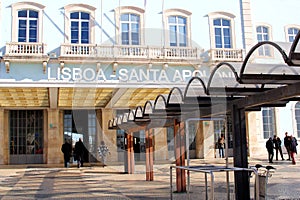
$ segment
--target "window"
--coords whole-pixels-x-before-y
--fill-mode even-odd
[[[116,44],[129,45],[139,45],[144,44],[144,33],[143,29],[144,25],[144,10],[140,8],[131,6],[123,6],[115,9],[115,15],[116,23],[118,28],[116,28]]]
[[[12,41],[15,42],[41,42],[42,40],[42,33],[43,13],[44,6],[40,4],[32,2],[18,2],[20,3],[15,3],[11,5],[12,11]]]
[[[273,137],[273,135],[276,135],[275,128],[275,109],[273,108],[262,108],[263,127],[263,133],[264,139],[268,139],[269,137]]]
[[[232,47],[231,42],[230,23],[230,21],[225,19],[222,19],[218,18],[220,19],[215,19],[213,20],[215,36],[215,42],[216,48],[230,48]]]
[[[140,35],[139,37],[140,31],[140,19],[139,15],[128,13],[126,13],[121,15],[121,22],[120,20],[121,26],[121,37],[122,45],[139,45],[140,43]]]
[[[297,102],[295,105],[295,117],[296,121],[297,133],[297,137],[300,137],[300,102]]]
[[[186,31],[187,27],[187,20],[185,17],[179,16],[169,16],[168,19],[169,30],[170,46],[187,46],[187,36]]]
[[[235,43],[235,33],[234,35],[235,25],[234,20],[235,16],[229,13],[223,12],[212,12],[207,15],[209,22],[210,33],[211,48],[235,48],[236,44]]]
[[[71,43],[77,43],[88,44],[89,42],[89,24],[90,16],[88,13],[82,12],[74,12],[70,14],[71,26]]]
[[[291,44],[294,40],[296,36],[300,29],[300,26],[296,25],[289,25],[285,27],[286,39],[287,42],[291,42]]]
[[[18,42],[37,42],[37,26],[38,16],[38,12],[31,10],[20,10],[22,11],[18,11],[19,24],[18,33]]]
[[[225,134],[224,121],[222,120],[218,120],[214,121],[214,136],[215,148],[217,148],[216,143],[217,145],[218,140],[221,136],[222,135],[227,135]],[[233,148],[233,138],[232,127],[232,123],[231,116],[227,115],[227,126],[228,144],[228,148]]]
[[[177,47],[183,47],[190,46],[191,42],[190,40],[191,36],[191,13],[185,10],[179,9],[168,9],[163,12],[163,15],[165,27],[164,28],[168,30],[168,34],[166,30],[165,40],[165,44],[170,46]]]
[[[34,155],[39,154],[43,154],[43,139],[44,133],[43,126],[44,128],[43,119],[43,110],[11,110],[10,113],[10,155],[22,155],[29,154]]]
[[[263,26],[258,26],[256,27],[257,39],[258,42],[269,41],[270,41],[270,28],[267,26],[265,26],[261,25]],[[262,45],[258,50],[258,55],[261,56],[271,56],[271,51],[270,46],[266,45]]]
[[[95,13],[96,8],[93,7],[85,4],[70,4],[64,7],[65,11],[65,31],[66,35],[65,39],[65,43],[80,44],[89,44],[94,43],[95,39],[94,33],[95,31],[95,27],[94,23]]]

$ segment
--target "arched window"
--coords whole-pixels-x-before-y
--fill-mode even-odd
[[[275,115],[275,111],[274,108],[273,108],[265,107],[267,108],[262,108],[263,127],[263,133],[264,139],[268,139],[269,137],[273,137],[273,135],[276,135],[275,127],[276,127]]]
[[[122,14],[120,18],[122,19],[120,20],[121,26],[121,41],[123,45],[139,45],[140,43],[140,19],[139,15],[134,14],[130,13],[126,13]]]
[[[235,43],[235,37],[234,33],[235,25],[234,20],[235,16],[232,14],[224,12],[212,12],[207,15],[208,17],[209,23],[210,33],[211,48],[235,48],[236,44]]]
[[[22,10],[18,11],[18,19],[19,23],[18,32],[18,42],[37,42],[38,38],[38,12],[33,10]]]
[[[216,48],[230,48],[232,47],[231,42],[231,36],[230,25],[230,21],[226,19],[220,18],[218,19],[214,19],[213,21],[215,36],[215,42]]]
[[[296,36],[300,29],[300,26],[298,25],[287,25],[285,28],[286,37],[286,41],[289,42],[293,42]]]
[[[257,26],[256,29],[257,37],[257,41],[259,42],[266,41],[270,41],[270,28],[267,26]],[[262,45],[258,50],[259,57],[260,56],[271,56],[271,51],[270,46],[266,45]]]
[[[169,16],[168,19],[169,32],[170,46],[187,46],[187,20],[185,17],[179,16]]]
[[[123,6],[115,9],[116,28],[116,44],[127,45],[143,45],[144,43],[144,10],[140,8],[132,6]]]
[[[297,133],[297,137],[300,137],[300,102],[297,102],[295,105],[295,117],[296,121]]]
[[[80,44],[93,44],[95,41],[95,26],[94,22],[95,16],[95,12],[96,8],[89,5],[83,4],[69,4],[64,7],[65,15],[65,43]]]
[[[165,35],[165,45],[169,46],[178,47],[186,47],[191,45],[191,40],[190,42],[191,34],[191,13],[185,10],[179,9],[170,9],[163,11],[164,30],[165,29],[169,31],[167,32],[166,30]]]
[[[85,12],[72,12],[71,14],[70,12],[71,31],[71,43],[87,44],[89,43],[90,27],[89,23],[90,19],[90,14]]]
[[[11,5],[12,11],[12,41],[15,42],[42,42],[42,35],[43,12],[44,6],[40,4],[32,2],[19,2]]]

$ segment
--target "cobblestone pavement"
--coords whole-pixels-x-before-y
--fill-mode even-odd
[[[104,199],[108,200],[113,199],[119,200],[124,199],[130,199],[134,200],[143,199],[171,199],[170,180],[170,164],[155,164],[154,169],[154,181],[146,181],[145,168],[145,164],[136,164],[135,169],[135,174],[125,174],[123,165],[114,164],[104,167],[93,165],[78,169],[74,164],[69,168],[63,168],[62,165],[4,165],[0,166],[0,198],[5,200],[8,199]],[[290,161],[275,161],[271,165],[277,169],[269,180],[267,187],[267,193],[268,199],[300,199],[300,158],[298,155],[299,164],[293,166]],[[176,193],[175,178],[175,170],[173,170],[173,185],[172,195],[173,199],[206,199],[204,175],[202,173],[190,172],[190,189],[188,193]],[[230,193],[227,195],[226,173],[215,173],[214,189],[215,199],[229,199],[234,199],[234,192],[233,173],[229,173],[229,179]],[[206,165],[225,166],[225,159],[206,160],[200,159],[192,159],[190,165]],[[250,158],[248,164],[252,166],[258,163],[264,165],[268,165],[266,159],[262,158]],[[254,198],[254,178],[251,178],[251,198]],[[210,199],[210,187],[208,187],[208,199]],[[232,158],[228,161],[232,164]],[[211,179],[208,179],[209,184]]]

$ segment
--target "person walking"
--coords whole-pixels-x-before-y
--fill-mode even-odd
[[[64,156],[64,167],[69,167],[70,159],[72,152],[72,145],[66,140],[68,139],[65,139],[65,143],[62,145],[61,150],[63,152]]]
[[[278,136],[274,135],[273,139],[274,147],[276,151],[276,160],[278,160],[278,153],[279,151],[282,160],[284,160],[282,151],[281,144],[282,143],[280,138]]]
[[[266,145],[266,146],[268,153],[268,157],[269,163],[273,163],[274,150],[274,146],[272,137],[271,137],[267,140]]]
[[[294,164],[296,164],[295,155],[296,153],[297,155],[297,144],[298,146],[297,139],[295,137],[291,136],[290,148],[290,152],[292,160],[292,164],[296,165]]]
[[[290,155],[291,155],[290,152],[290,145],[291,139],[290,141],[290,136],[288,136],[288,132],[285,132],[284,143],[284,145],[287,151],[288,157],[287,161],[288,160],[291,160]]]
[[[219,153],[220,158],[224,158],[225,157],[224,152],[225,144],[225,140],[223,134],[220,135],[222,136],[218,139],[218,143]]]
[[[84,154],[85,148],[83,143],[80,137],[79,140],[75,143],[75,147],[74,151],[76,158],[77,162],[77,166],[78,168],[83,167],[84,158]]]

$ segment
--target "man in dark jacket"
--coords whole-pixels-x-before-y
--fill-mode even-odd
[[[80,140],[75,143],[75,148],[74,150],[77,162],[77,166],[78,168],[83,167],[84,157],[85,148],[83,143],[81,139],[81,138],[78,139]]]
[[[68,139],[65,139],[65,143],[62,145],[61,150],[63,152],[64,156],[64,167],[69,167],[70,158],[72,153],[72,145],[66,140]]]
[[[284,160],[282,151],[281,144],[282,143],[280,138],[278,136],[274,135],[273,141],[275,150],[276,150],[276,160],[278,160],[278,153],[279,151],[282,160]]]
[[[269,163],[273,163],[274,150],[274,146],[272,137],[271,137],[267,140],[266,145],[266,146],[268,153],[268,157]]]
[[[289,135],[288,137],[288,132],[285,132],[284,143],[284,145],[287,151],[288,157],[287,161],[288,160],[292,160],[290,158],[290,144],[291,140],[289,139],[291,139]]]

